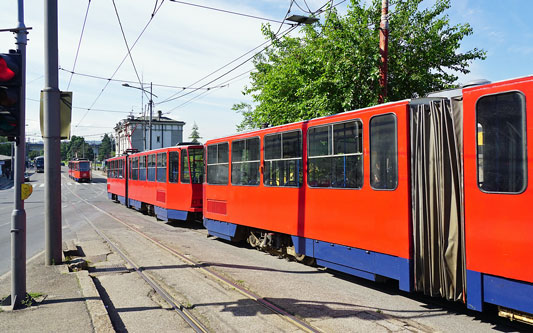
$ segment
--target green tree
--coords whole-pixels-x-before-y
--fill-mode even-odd
[[[0,136],[0,155],[11,156],[12,144],[12,143],[7,141],[7,137]]]
[[[98,156],[98,160],[102,161],[112,156],[112,142],[110,136],[106,133],[102,139],[102,142],[99,148]]]
[[[94,160],[94,153],[92,147],[87,143],[83,137],[73,135],[66,149],[67,160],[71,160],[77,158],[86,158],[90,160]]]
[[[196,123],[195,122],[192,128],[191,135],[190,133],[189,139],[192,139],[192,142],[196,143],[200,143],[198,139],[200,139],[202,138],[199,133],[198,131],[198,127]]]
[[[29,160],[33,160],[37,157],[39,156],[43,156],[44,154],[44,150],[33,150],[28,152],[28,158]]]
[[[380,89],[379,82],[379,28],[381,12],[381,0],[373,0],[372,5],[365,6],[363,1],[352,0],[346,15],[341,17],[333,8],[327,15],[325,22],[303,27],[303,36],[278,38],[268,25],[262,27],[263,34],[272,41],[272,46],[265,52],[256,56],[254,60],[255,70],[251,74],[251,86],[244,89],[243,93],[252,97],[253,105],[246,103],[235,104],[232,109],[242,114],[244,118],[237,130],[259,128],[265,124],[278,125],[370,106],[377,104]],[[450,25],[446,10],[450,8],[450,0],[437,0],[431,8],[421,9],[422,0],[390,0],[389,33],[388,100],[398,100],[423,96],[429,92],[453,87],[457,79],[453,72],[469,73],[468,66],[471,61],[485,58],[485,51],[476,49],[460,52],[460,44],[463,38],[474,33],[468,24]]]

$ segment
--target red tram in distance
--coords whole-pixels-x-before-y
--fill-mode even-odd
[[[90,162],[86,159],[75,159],[77,160],[72,160],[68,162],[68,169],[69,177],[74,180],[78,182],[91,182],[92,179],[91,174],[91,166]]]
[[[529,207],[533,201],[533,190],[531,185],[533,146],[533,76],[494,83],[487,83],[431,94],[427,97],[390,103],[316,119],[264,129],[209,141],[205,144],[206,154],[206,183],[204,187],[204,224],[210,235],[233,241],[246,240],[251,246],[292,255],[299,260],[314,259],[319,265],[371,280],[386,278],[397,280],[401,290],[418,292],[465,303],[469,309],[480,311],[488,304],[498,306],[500,315],[533,323],[533,211]]]
[[[140,211],[155,215],[158,219],[166,221],[171,220],[202,220],[202,187],[204,175],[203,146],[186,144],[178,146],[159,149],[117,157],[107,160],[108,172],[108,179],[107,186],[109,198]]]

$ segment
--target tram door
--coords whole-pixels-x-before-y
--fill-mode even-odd
[[[440,296],[449,300],[464,300],[465,267],[464,261],[464,228],[462,158],[462,101],[459,97],[454,99],[442,98],[427,98],[412,101],[410,105],[411,176],[411,186],[414,274],[414,289],[430,296]]]

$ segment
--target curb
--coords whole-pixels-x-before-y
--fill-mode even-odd
[[[100,333],[115,332],[107,311],[105,306],[88,271],[84,270],[76,272],[82,294],[86,299],[85,301],[93,324],[94,332]]]

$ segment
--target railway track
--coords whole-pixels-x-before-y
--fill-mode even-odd
[[[192,260],[182,253],[164,244],[157,239],[147,234],[130,224],[102,209],[83,198],[68,188],[69,191],[81,201],[102,213],[169,253],[173,256],[186,263],[195,269],[200,271],[214,280],[227,286],[239,292],[239,293],[275,314],[296,328],[305,332],[321,332],[321,330],[313,326],[291,314],[260,296],[246,289],[237,283],[215,271],[204,266],[202,264]],[[208,329],[197,319],[193,315],[185,306],[177,301],[151,278],[138,267],[119,247],[106,236],[104,232],[88,219],[84,217],[86,222],[121,256],[123,260],[129,264],[155,292],[161,296],[187,323],[195,332],[208,332]]]

